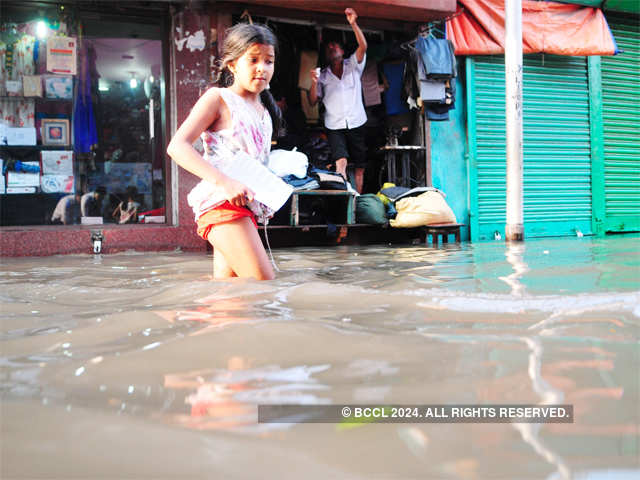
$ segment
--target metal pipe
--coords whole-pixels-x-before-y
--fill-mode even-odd
[[[522,0],[505,0],[505,76],[506,98],[506,152],[507,174],[506,220],[505,237],[506,241],[522,241],[524,237],[523,214],[523,101],[522,78],[523,67],[522,44]]]

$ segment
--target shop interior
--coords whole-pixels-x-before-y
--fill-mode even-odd
[[[388,181],[409,187],[426,186],[426,149],[415,150],[410,159],[411,170],[404,179],[388,170],[383,146],[388,145],[411,145],[420,147],[425,145],[425,124],[419,109],[409,109],[403,89],[403,77],[405,64],[417,33],[398,32],[368,29],[361,26],[368,43],[366,70],[362,79],[367,120],[366,126],[367,163],[362,193],[376,193]],[[296,150],[306,153],[310,166],[332,170],[330,149],[323,126],[321,101],[314,109],[308,105],[307,92],[311,81],[309,73],[310,68],[326,66],[322,48],[328,40],[337,40],[344,44],[345,59],[354,52],[357,46],[354,34],[345,20],[344,27],[337,25],[321,26],[313,22],[269,17],[254,17],[253,21],[265,24],[275,32],[279,43],[274,76],[270,85],[271,91],[283,112],[287,127],[286,136],[274,140],[272,149]],[[301,213],[317,217],[307,223],[344,223],[344,209],[339,208],[339,199],[334,199],[324,210],[301,207]],[[286,211],[277,216],[270,224],[287,223]],[[347,169],[351,185],[355,185],[352,169]],[[233,17],[234,22],[243,21],[238,15]]]
[[[23,225],[74,224],[84,223],[84,216],[96,223],[137,223],[150,221],[165,222],[164,109],[163,27],[158,24],[120,20],[98,15],[76,16],[77,12],[49,12],[47,21],[32,18],[26,11],[18,11],[4,19],[0,31],[0,60],[3,67],[0,82],[4,88],[8,81],[20,84],[17,91],[0,90],[0,120],[3,128],[33,130],[33,137],[23,142],[0,141],[3,181],[1,186],[0,221],[1,226]],[[76,37],[77,71],[70,75],[54,74],[47,67],[47,44],[51,37]],[[55,143],[48,138],[44,128],[52,121],[63,122],[63,137]],[[68,88],[61,94],[49,88],[49,79],[68,82]],[[54,212],[62,199],[69,196],[63,217],[54,218]],[[33,91],[25,89],[27,78],[35,78],[40,85]],[[23,44],[27,45],[18,62],[6,56],[17,53]],[[98,192],[89,202],[82,202],[82,195]],[[57,169],[50,165],[57,160]]]

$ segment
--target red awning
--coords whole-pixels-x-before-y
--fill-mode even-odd
[[[456,0],[224,0],[216,2],[217,4],[232,3],[238,3],[246,7],[264,6],[290,10],[295,10],[307,13],[309,20],[313,19],[313,12],[333,14],[343,16],[345,8],[349,7],[355,9],[359,17],[417,23],[426,22],[442,19],[455,12]]]
[[[523,53],[545,53],[570,56],[603,55],[614,55],[617,51],[614,40],[602,11],[598,8],[544,1],[522,0]],[[447,22],[447,35],[455,47],[455,55],[504,54],[505,25],[504,0],[458,0],[458,7],[464,7],[464,11]]]

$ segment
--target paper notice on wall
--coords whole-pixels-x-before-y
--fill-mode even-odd
[[[6,137],[8,145],[30,145],[28,146],[36,145],[36,131],[35,127],[7,127],[6,130]]]
[[[26,173],[10,171],[7,174],[7,185],[10,187],[32,187],[40,186],[40,173]]]
[[[73,175],[73,151],[41,151],[42,167],[42,172],[46,175]]]
[[[74,193],[74,179],[73,175],[43,175],[41,178],[41,188],[44,193]]]
[[[4,194],[5,192],[5,179],[4,175],[0,175],[0,194]]]
[[[25,97],[42,97],[43,92],[42,85],[42,80],[40,75],[23,75],[23,93]]]
[[[76,39],[72,37],[50,37],[47,41],[47,71],[54,73],[68,74],[75,75],[77,62],[76,57]]]

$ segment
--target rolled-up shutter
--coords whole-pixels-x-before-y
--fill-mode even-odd
[[[585,234],[591,233],[591,169],[589,103],[587,64],[585,57],[570,57],[546,55],[529,55],[524,57],[523,86],[524,162],[524,224],[526,237],[574,235],[579,231]],[[496,231],[503,235],[506,218],[505,76],[503,56],[474,57],[469,65],[471,78],[469,95],[473,96],[470,106],[469,119],[471,149],[473,158],[470,190],[472,194],[472,239],[492,239]]]
[[[605,204],[606,213],[605,230],[610,231],[633,231],[640,230],[640,30],[637,17],[630,16],[624,18],[607,15],[610,27],[618,46],[622,53],[612,57],[602,57],[601,64],[602,71],[603,123],[604,136]]]

